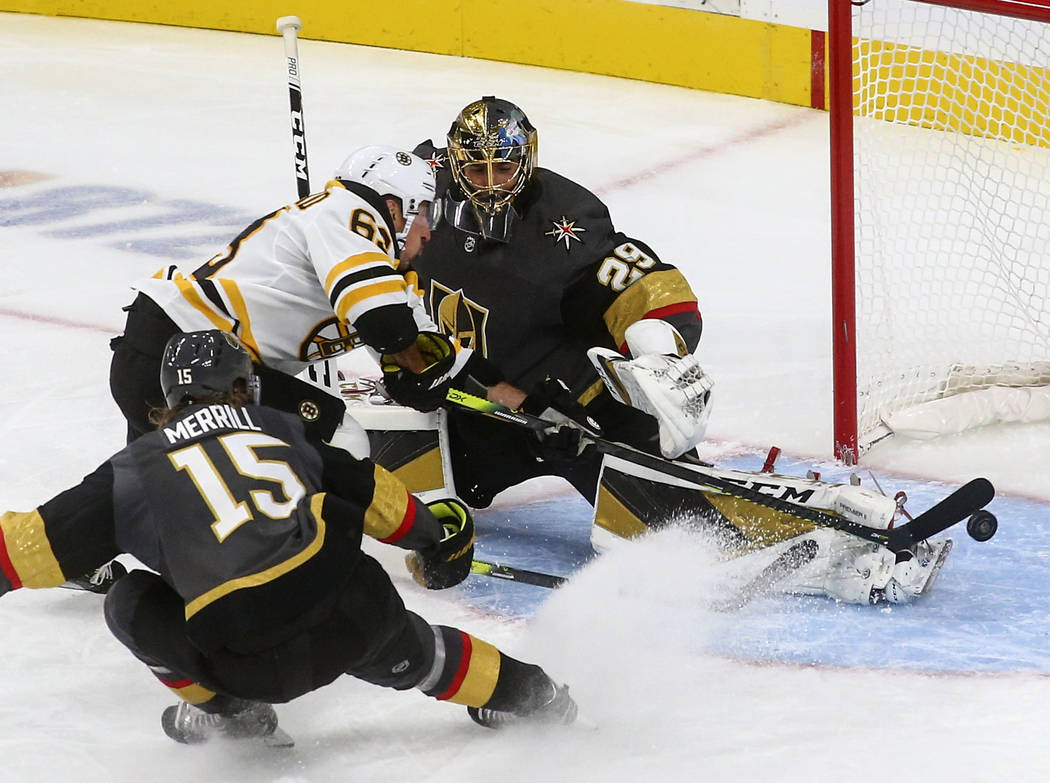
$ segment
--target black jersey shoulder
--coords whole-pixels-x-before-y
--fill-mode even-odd
[[[544,213],[541,217],[548,217],[555,214],[571,219],[581,219],[598,220],[608,224],[608,231],[613,230],[608,208],[600,198],[587,188],[572,180],[551,170],[538,167],[533,173],[532,178],[528,186],[515,202],[515,207],[524,218],[537,211]]]

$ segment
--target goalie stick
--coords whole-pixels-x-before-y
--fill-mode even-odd
[[[988,479],[980,478],[972,480],[906,524],[884,530],[865,526],[826,511],[808,507],[768,495],[703,470],[701,466],[687,466],[594,435],[581,428],[582,437],[592,442],[599,451],[633,461],[643,466],[716,492],[748,501],[815,525],[835,529],[881,545],[896,553],[909,549],[919,542],[947,529],[980,509],[994,498],[994,489]],[[539,432],[545,431],[553,424],[540,417],[518,411],[455,389],[448,389],[446,400],[460,408]]]
[[[714,603],[709,607],[716,612],[729,612],[739,610],[761,595],[770,591],[781,581],[814,559],[819,549],[818,542],[808,539],[793,545],[779,555],[756,576],[750,580],[732,597]],[[471,568],[471,573],[553,589],[560,587],[568,582],[569,578],[474,559]]]

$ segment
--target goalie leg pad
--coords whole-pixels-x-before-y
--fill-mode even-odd
[[[891,580],[897,557],[888,549],[831,529],[820,529],[798,538],[783,542],[768,550],[774,557],[794,543],[805,538],[812,538],[819,543],[818,554],[811,563],[801,568],[783,583],[781,589],[785,592],[809,595],[822,595],[841,602],[867,604],[878,598]]]
[[[332,437],[328,442],[331,446],[345,450],[356,459],[360,460],[369,458],[371,454],[369,439],[363,427],[348,413],[344,413],[343,419],[340,425],[335,431]]]
[[[712,504],[749,539],[769,543],[775,543],[802,534],[795,524],[789,527],[762,524],[764,517],[782,517],[772,510],[758,513],[753,505],[742,502],[720,502],[725,496],[716,489],[704,489],[691,482],[636,463],[622,456],[604,455],[601,482],[595,519],[596,523],[623,537],[634,537],[655,523],[650,513],[645,520],[636,518],[655,508],[665,511],[675,507],[686,517],[700,513]],[[813,479],[709,467],[704,467],[703,472],[771,497],[816,509],[833,512],[849,520],[878,529],[888,529],[898,512],[896,502],[869,488],[845,484],[833,484]],[[632,498],[635,520],[621,513],[619,508],[627,498]],[[690,468],[689,464],[678,462],[676,466]]]
[[[456,497],[457,493],[452,471],[446,411],[439,411],[426,413],[395,404],[379,404],[359,399],[347,401],[348,416],[363,428],[364,442],[360,447],[375,463],[387,469],[403,482],[409,491],[426,502],[437,498]],[[332,445],[341,446],[358,458],[362,458],[353,447],[333,441]]]
[[[669,323],[660,319],[641,319],[625,329],[624,338],[631,357],[636,358],[648,354],[659,354],[683,357],[690,353],[685,342],[677,330]]]

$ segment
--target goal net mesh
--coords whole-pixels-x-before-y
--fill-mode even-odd
[[[1050,71],[1050,24],[906,0],[872,0],[853,9],[853,62],[856,326],[858,431],[862,446],[876,435],[892,412],[954,394],[999,385],[1050,384]]]

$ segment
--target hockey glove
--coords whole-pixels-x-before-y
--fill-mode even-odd
[[[474,550],[474,524],[468,509],[455,498],[430,502],[427,507],[443,526],[445,534],[443,539],[431,547],[413,552],[406,556],[406,564],[416,582],[429,589],[445,589],[456,585],[463,581],[470,572]]]
[[[601,428],[577,400],[563,381],[555,378],[550,378],[535,386],[522,403],[520,410],[552,422],[548,428],[536,434],[541,444],[536,456],[541,459],[551,458],[570,459],[580,456],[591,443],[586,435],[601,437]]]
[[[463,365],[462,369],[457,372],[452,381],[452,387],[470,394],[484,398],[487,396],[488,388],[504,381],[504,376],[497,366],[474,350]]]
[[[422,411],[432,411],[438,408],[444,401],[451,382],[451,376],[456,357],[455,347],[446,336],[436,332],[420,332],[416,339],[415,346],[426,367],[418,373],[400,365],[393,354],[382,354],[383,387],[391,398],[398,403]]]
[[[625,332],[626,341],[634,358],[629,360],[617,352],[601,347],[590,348],[588,355],[611,395],[619,402],[650,414],[658,421],[661,453],[666,457],[675,458],[693,448],[703,439],[710,413],[709,403],[713,382],[690,353],[683,353],[684,343],[671,326],[662,321],[651,319],[632,324]]]

